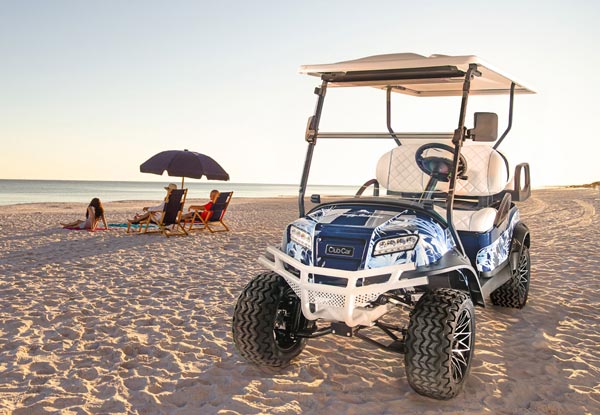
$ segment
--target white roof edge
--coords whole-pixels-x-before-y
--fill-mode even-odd
[[[300,68],[300,73],[309,74],[317,74],[336,72],[400,69],[451,65],[456,66],[467,71],[469,63],[481,63],[481,59],[471,55],[463,56],[454,56],[434,55],[427,57],[411,53],[399,53],[397,54],[391,54],[377,55],[329,64],[303,65]]]
[[[474,55],[451,56],[443,55],[433,55],[427,57],[412,53],[376,55],[358,59],[345,61],[329,64],[303,65],[298,69],[300,73],[319,77],[327,73],[345,73],[357,71],[375,71],[399,69],[424,68],[442,66],[454,66],[466,73],[470,64],[477,64],[479,69],[482,73],[482,78],[486,78],[498,85],[503,85],[503,88],[475,88],[472,92],[495,94],[509,92],[511,81],[516,84],[515,92],[522,93],[535,93],[535,90],[498,69],[484,60]],[[416,93],[412,95],[430,96],[437,95],[433,90],[426,93]],[[440,91],[440,95],[447,95],[447,92]],[[370,86],[378,86],[371,84]]]

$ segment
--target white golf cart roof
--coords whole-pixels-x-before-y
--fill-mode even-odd
[[[435,55],[427,57],[411,53],[398,53],[373,56],[330,64],[306,65],[300,66],[300,73],[317,76],[327,81],[329,86],[369,86],[385,89],[391,86],[393,91],[415,96],[461,96],[464,78],[470,64],[476,64],[481,76],[475,76],[471,82],[470,94],[477,95],[485,95],[506,94],[510,93],[511,83],[515,83],[515,93],[535,93],[535,91],[495,68],[476,56],[457,56]]]

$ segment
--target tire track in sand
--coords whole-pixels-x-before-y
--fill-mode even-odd
[[[524,217],[530,217],[535,216],[543,212],[547,209],[548,206],[546,202],[545,202],[541,199],[536,197],[532,197],[531,200],[534,204],[530,209],[526,208],[520,208],[522,209],[521,216]]]
[[[579,205],[583,209],[583,213],[563,223],[564,226],[575,227],[579,227],[590,226],[593,222],[594,217],[596,212],[594,206],[590,203],[586,201],[579,199],[572,200]]]

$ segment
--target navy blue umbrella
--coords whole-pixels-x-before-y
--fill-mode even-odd
[[[209,180],[221,180],[225,181],[229,180],[229,175],[215,160],[206,155],[192,151],[184,150],[171,150],[158,153],[140,165],[140,171],[146,173],[151,173],[161,175],[166,171],[169,176],[178,177],[182,177],[182,188],[185,177],[199,179],[204,176]]]

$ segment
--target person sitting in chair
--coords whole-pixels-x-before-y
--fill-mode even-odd
[[[73,228],[95,230],[100,220],[102,220],[105,228],[107,228],[107,224],[104,215],[104,209],[99,198],[93,198],[90,202],[87,208],[86,213],[86,220],[77,220],[73,222],[67,223],[60,223],[65,228]]]
[[[188,213],[182,215],[181,220],[187,222],[193,220],[194,214],[198,211],[203,220],[207,220],[210,210],[218,197],[220,193],[218,190],[214,189],[210,191],[209,202],[203,205],[194,205],[188,207]]]
[[[128,220],[129,223],[137,223],[146,219],[152,214],[152,221],[159,222],[161,213],[164,209],[165,205],[165,201],[164,200],[157,205],[148,207],[143,207],[144,213],[140,214],[136,213],[133,218]],[[177,184],[171,183],[164,188],[167,192],[165,199],[170,195],[171,191],[177,189]]]

